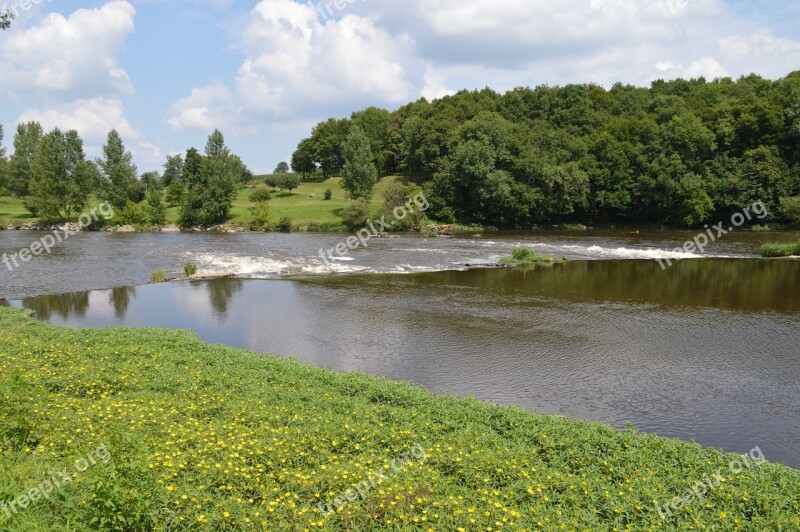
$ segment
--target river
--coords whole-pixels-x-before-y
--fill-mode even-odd
[[[758,445],[768,459],[800,468],[800,260],[761,260],[754,256],[763,241],[796,239],[792,233],[735,233],[713,244],[704,255],[669,252],[694,235],[684,231],[591,231],[493,234],[447,238],[413,236],[376,240],[338,261],[324,261],[317,252],[337,244],[343,235],[164,234],[144,235],[81,234],[62,244],[52,255],[36,257],[13,272],[0,272],[1,292],[10,305],[32,309],[40,319],[72,327],[153,326],[193,329],[206,340],[299,359],[324,368],[362,371],[415,382],[435,392],[473,396],[503,404],[602,422],[624,429],[628,423],[642,430],[742,453]],[[467,269],[466,264],[491,264],[520,243],[573,260],[552,266],[512,269]],[[200,269],[236,273],[238,278],[141,286],[155,268],[177,274],[187,260],[198,263]],[[38,237],[33,232],[0,232],[0,253],[16,251]],[[665,269],[652,259],[687,257]]]

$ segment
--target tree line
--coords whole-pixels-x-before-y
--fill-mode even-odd
[[[238,184],[250,181],[254,177],[243,161],[226,146],[222,133],[216,129],[209,137],[203,155],[194,147],[181,154],[167,156],[163,174],[148,172],[139,175],[131,153],[116,130],[109,132],[101,156],[95,161],[87,160],[81,138],[75,130],[63,131],[57,128],[45,134],[40,122],[18,124],[13,140],[14,152],[9,158],[3,146],[3,128],[0,123],[0,190],[22,199],[23,205],[34,215],[45,221],[69,221],[88,205],[90,198],[108,202],[115,210],[114,223],[121,224],[160,225],[166,223],[166,206],[178,206],[181,226],[209,225],[227,221]]]
[[[372,166],[379,175],[400,174],[423,188],[432,206],[427,214],[438,221],[475,223],[517,228],[540,224],[579,222],[626,223],[689,226],[724,218],[759,200],[765,202],[773,221],[800,222],[800,70],[774,82],[752,74],[738,79],[654,81],[649,88],[618,84],[608,89],[590,84],[556,87],[518,88],[501,95],[493,90],[465,91],[431,102],[421,99],[392,112],[373,107],[353,113],[349,119],[329,119],[318,124],[298,146],[291,159],[292,170],[307,177],[318,174],[368,183]],[[364,196],[354,184],[355,198]]]

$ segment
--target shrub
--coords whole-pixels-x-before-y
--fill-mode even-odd
[[[129,200],[122,209],[118,210],[115,214],[114,220],[116,224],[123,225],[142,225],[148,223],[148,206],[147,202],[135,203]]]
[[[291,232],[293,223],[290,217],[283,216],[278,222],[276,226],[276,230],[283,232]]]
[[[164,271],[162,270],[156,270],[158,271],[153,271],[151,274],[150,282],[153,283],[161,283],[166,281],[166,275]]]
[[[761,251],[761,256],[767,258],[774,258],[796,256],[800,256],[800,243],[767,243],[762,246]]]
[[[270,222],[269,213],[269,206],[267,202],[259,202],[250,208],[251,216],[251,221],[250,226],[251,230],[262,230],[268,227]]]
[[[271,199],[271,195],[269,191],[265,189],[258,189],[251,193],[249,198],[252,203],[266,202]]]
[[[800,195],[795,197],[785,197],[780,199],[780,213],[786,220],[792,224],[800,225]]]
[[[184,266],[184,273],[186,277],[191,277],[191,276],[196,274],[197,272],[197,268],[196,264],[192,263],[186,263]]]
[[[360,199],[352,202],[343,209],[342,210],[340,215],[344,224],[348,230],[353,230],[363,228],[368,224],[370,215],[369,203],[365,199]]]
[[[333,193],[331,189],[326,189],[324,193],[324,199],[327,200],[331,200],[332,198]]]
[[[269,175],[265,180],[265,184],[270,187],[271,187],[273,191],[275,191],[280,183],[281,179],[280,176],[276,175]]]
[[[500,261],[501,264],[523,264],[546,263],[551,263],[556,262],[555,256],[547,255],[538,255],[533,248],[523,246],[514,249],[511,256],[502,258]]]
[[[286,190],[290,192],[295,189],[300,185],[300,181],[296,175],[292,174],[285,174],[280,177],[279,182],[279,186],[282,190]]]

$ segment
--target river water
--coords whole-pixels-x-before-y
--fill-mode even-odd
[[[193,329],[206,340],[299,359],[325,368],[363,371],[416,382],[436,392],[473,396],[505,404],[603,422],[621,428],[630,423],[637,429],[744,453],[758,444],[768,459],[800,467],[800,260],[758,260],[755,255],[762,241],[793,240],[797,235],[742,232],[724,237],[706,252],[662,270],[654,257],[691,257],[670,251],[692,236],[691,232],[587,231],[498,234],[448,238],[401,237],[374,241],[340,260],[326,262],[317,253],[342,241],[342,235],[223,235],[201,234],[145,235],[76,234],[51,255],[37,257],[13,272],[0,272],[0,295],[14,300],[5,304],[32,309],[40,319],[73,327],[156,326]],[[512,269],[466,269],[465,264],[493,263],[520,243],[574,260],[553,266]],[[177,273],[191,259],[203,270],[234,272],[239,278],[140,286],[155,268]],[[0,232],[0,253],[15,251],[37,238],[32,232]]]

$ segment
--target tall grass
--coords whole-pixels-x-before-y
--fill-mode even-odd
[[[772,258],[795,256],[800,256],[800,243],[767,243],[762,246],[761,251],[761,257]]]

